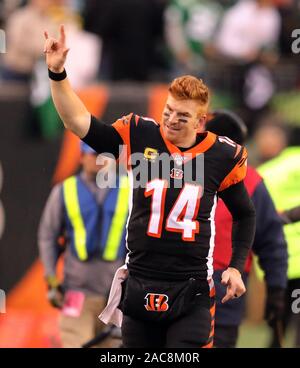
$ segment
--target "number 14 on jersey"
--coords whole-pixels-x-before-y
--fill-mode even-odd
[[[195,234],[199,233],[199,223],[196,219],[199,209],[203,189],[201,186],[187,183],[185,183],[166,220],[165,229],[168,231],[181,233],[184,241],[195,241]],[[147,234],[150,236],[159,238],[161,237],[163,221],[165,214],[165,201],[168,188],[168,182],[165,180],[159,179],[155,179],[147,183],[144,195],[152,198],[151,207],[150,221],[149,219]]]

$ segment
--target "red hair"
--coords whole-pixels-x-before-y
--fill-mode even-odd
[[[198,101],[201,106],[202,111],[208,109],[209,101],[209,90],[202,80],[197,78],[190,75],[185,75],[174,79],[169,87],[169,92],[175,99],[180,100],[193,100]]]

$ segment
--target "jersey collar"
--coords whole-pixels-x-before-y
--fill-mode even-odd
[[[160,127],[160,133],[162,137],[167,148],[171,155],[176,154],[178,154],[182,156],[186,156],[187,158],[185,162],[196,157],[196,156],[205,152],[214,144],[216,139],[216,135],[215,134],[208,131],[202,132],[204,133],[198,133],[205,135],[205,138],[198,144],[187,150],[183,152],[175,145],[165,138],[163,131],[162,124]]]

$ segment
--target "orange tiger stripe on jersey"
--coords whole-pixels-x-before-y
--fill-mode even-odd
[[[237,144],[237,147],[236,152],[234,156],[234,158],[236,158],[240,152],[242,147],[240,147],[242,146]]]
[[[133,114],[134,113],[130,113],[130,114],[119,119],[111,125],[114,127],[121,137],[123,141],[123,143],[126,147],[127,152],[125,153],[124,154],[125,150],[123,149],[119,159],[122,163],[126,162],[128,167],[128,169],[130,165],[129,160],[131,152],[130,141],[130,122],[132,118]],[[139,117],[135,115],[135,119],[139,119]],[[135,121],[137,125],[137,120],[135,120]]]
[[[245,178],[247,171],[247,167],[246,163],[247,157],[247,152],[246,148],[244,148],[241,159],[234,167],[224,179],[221,184],[218,191],[222,191],[226,189],[232,185],[237,183],[241,181]]]
[[[202,348],[212,348],[213,346],[214,329],[215,325],[215,315],[216,305],[215,300],[209,310],[210,311],[211,321],[210,328],[210,332],[208,337],[207,344],[206,344],[200,347]],[[215,287],[212,287],[210,290],[210,297],[213,298],[215,295]],[[211,299],[212,302],[214,299]]]
[[[209,337],[210,338],[214,336],[214,331],[215,323],[215,319],[214,317],[211,323],[211,331]]]
[[[213,348],[213,341],[211,341],[211,342],[204,346],[201,347],[203,348]]]
[[[213,337],[214,335],[214,328],[212,328],[209,336],[209,339]]]

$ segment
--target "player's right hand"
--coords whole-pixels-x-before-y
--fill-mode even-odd
[[[47,31],[44,32],[45,39],[44,50],[47,65],[50,70],[55,73],[59,73],[64,70],[64,66],[69,49],[66,46],[66,39],[64,27],[62,24],[60,27],[60,36],[58,40],[49,36]]]

